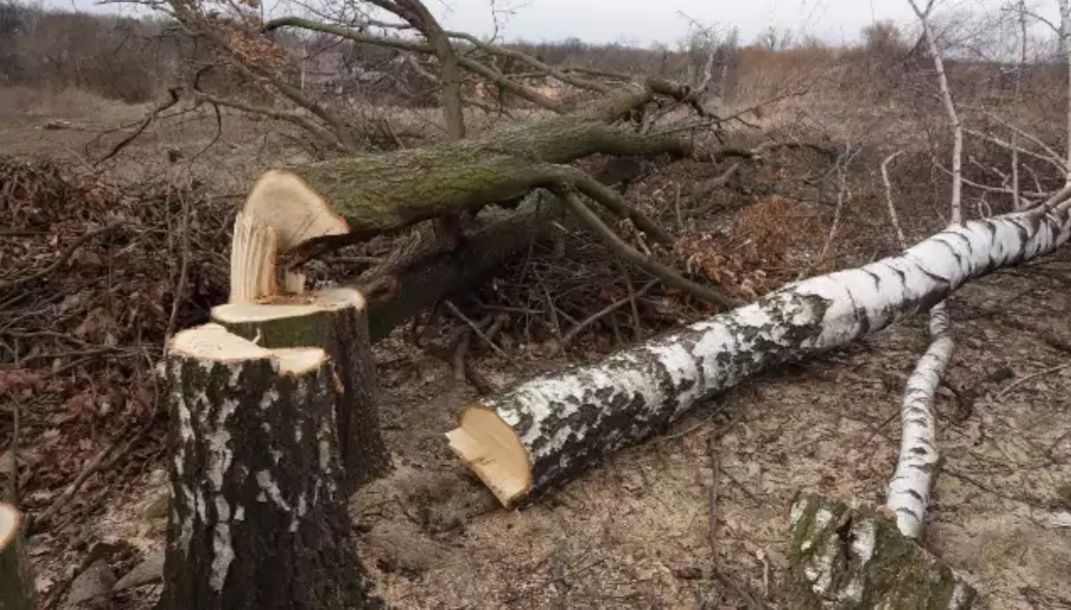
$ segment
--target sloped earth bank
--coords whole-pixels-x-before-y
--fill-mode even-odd
[[[395,455],[396,471],[354,497],[350,510],[360,526],[360,552],[381,595],[395,608],[748,608],[747,596],[770,607],[785,608],[788,509],[796,492],[809,491],[879,503],[896,459],[899,399],[905,379],[926,341],[920,317],[818,360],[787,366],[740,386],[646,444],[628,449],[520,510],[507,511],[449,455],[442,434],[475,393],[454,379],[448,367],[405,344],[389,341],[378,346],[386,435]],[[991,608],[1071,608],[1071,368],[1053,369],[1071,363],[1071,299],[1066,278],[1071,277],[1071,259],[1065,251],[1032,266],[994,275],[962,290],[952,304],[958,348],[938,405],[945,468],[937,481],[932,516],[922,543],[978,587]],[[496,385],[567,363],[518,350],[515,369],[488,355],[471,362]],[[114,537],[157,529],[129,509],[145,504],[136,500],[104,518]],[[118,600],[141,605],[158,592],[145,587]],[[711,497],[714,464],[718,469],[714,501]]]

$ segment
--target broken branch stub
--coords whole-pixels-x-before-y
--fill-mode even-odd
[[[322,348],[330,358],[334,377],[340,386],[335,398],[335,413],[341,458],[344,491],[348,492],[384,473],[390,466],[389,454],[381,437],[377,404],[377,387],[374,363],[371,357],[366,302],[358,291],[346,287],[312,292],[307,294],[270,297],[254,303],[228,304],[212,308],[212,319],[233,333],[269,349],[311,347]]]
[[[33,603],[34,583],[30,569],[30,565],[25,549],[21,515],[14,506],[0,502],[0,610],[31,610],[35,607]]]
[[[770,366],[837,347],[885,327],[898,318],[931,308],[965,283],[1001,267],[1018,264],[1052,251],[1067,240],[1071,224],[1067,205],[956,224],[897,255],[861,267],[820,276],[788,285],[753,303],[614,354],[599,363],[533,379],[467,409],[460,416],[459,427],[447,434],[451,447],[507,506],[583,470],[610,452],[650,436],[711,396]]]
[[[171,506],[164,573],[163,608],[359,608],[367,605],[358,566],[351,555],[348,523],[337,487],[338,451],[334,418],[334,380],[325,351],[317,348],[268,350],[228,332],[222,326],[210,324],[178,333],[170,342],[166,366],[169,384]]]

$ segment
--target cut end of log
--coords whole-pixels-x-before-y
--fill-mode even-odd
[[[349,233],[349,226],[345,219],[333,211],[329,202],[325,199],[296,174],[283,170],[270,170],[259,179],[249,194],[242,211],[257,222],[272,228],[277,233],[279,253],[285,253],[305,242],[318,237]]]
[[[326,353],[321,348],[307,348],[267,349],[230,332],[220,324],[207,324],[177,333],[170,343],[170,353],[204,361],[234,363],[252,360],[273,359],[278,362],[279,370],[283,374],[300,375],[323,365],[327,358]]]
[[[476,405],[465,410],[460,417],[459,427],[446,434],[450,447],[493,493],[504,507],[509,507],[527,494],[532,487],[531,465],[526,451],[513,430],[496,412],[481,405]]]
[[[7,549],[17,538],[21,522],[21,517],[19,513],[12,505],[4,503],[0,503],[0,551]]]
[[[349,288],[337,288],[314,291],[309,293],[271,296],[260,299],[256,302],[230,303],[214,307],[211,312],[212,318],[224,324],[259,323],[282,319],[297,318],[327,311],[336,311],[352,307],[359,311],[364,309],[366,305],[365,300],[359,291]]]

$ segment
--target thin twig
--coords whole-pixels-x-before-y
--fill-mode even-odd
[[[615,311],[626,304],[635,303],[635,298],[643,295],[660,282],[656,279],[650,281],[646,284],[636,293],[614,302],[595,313],[590,316],[576,325],[563,336],[559,349],[572,341],[579,333],[592,324]]]
[[[94,238],[111,232],[123,226],[126,223],[116,223],[88,232],[79,237],[66,248],[55,261],[40,271],[20,278],[0,283],[0,290],[5,290],[46,277],[54,272],[68,260],[81,245]]]
[[[716,304],[726,308],[730,308],[740,304],[734,300],[709,287],[698,284],[687,279],[674,270],[651,257],[643,254],[624,241],[578,198],[574,192],[559,188],[558,194],[580,220],[603,242],[606,247],[623,259],[636,265],[658,278],[665,284],[682,290],[706,302]]]
[[[1057,366],[1052,367],[1039,371],[1017,380],[1009,384],[994,396],[994,400],[999,400],[1016,388],[1036,378],[1060,371],[1071,367],[1071,361]]]
[[[182,301],[187,281],[189,253],[189,226],[190,206],[189,197],[180,195],[182,202],[181,211],[182,215],[181,222],[180,265],[179,275],[172,299],[172,305],[164,336],[165,340],[163,345],[161,357],[166,357],[168,348],[167,341],[174,331],[179,308]]]
[[[513,368],[519,368],[517,364],[511,359],[509,355],[490,339],[478,325],[468,317],[450,301],[446,299],[445,304],[451,312],[461,320],[470,326],[477,336],[494,351],[508,362]]]

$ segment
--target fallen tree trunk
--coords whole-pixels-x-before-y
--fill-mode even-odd
[[[803,495],[794,502],[791,511],[791,536],[790,559],[792,584],[790,592],[791,607],[801,610],[836,608],[843,610],[863,610],[875,608],[966,610],[973,607],[976,597],[975,590],[911,539],[898,531],[896,524],[877,510],[855,507],[816,496]]]
[[[389,278],[389,288],[375,298],[369,298],[368,313],[370,339],[374,342],[384,338],[394,328],[451,294],[475,286],[507,261],[548,236],[554,228],[555,223],[562,220],[563,206],[559,199],[546,192],[532,193],[516,211],[497,214],[481,227],[466,235],[460,247],[447,251],[432,249],[418,260],[402,260],[384,265],[366,275],[345,282],[370,295],[370,286],[383,278]]]
[[[177,609],[254,608],[358,608],[367,606],[358,565],[351,555],[348,523],[336,483],[339,466],[334,416],[335,382],[327,355],[319,348],[268,350],[232,334],[219,325],[211,324],[178,333],[170,342],[166,366],[169,379],[171,512],[169,521],[161,607]]]
[[[605,454],[654,434],[703,400],[772,365],[837,347],[887,326],[896,319],[931,308],[968,281],[1005,266],[1017,264],[1050,252],[1066,241],[1071,226],[1065,192],[1047,206],[1031,211],[969,222],[951,227],[894,256],[854,269],[832,273],[791,284],[753,303],[615,354],[600,363],[534,379],[463,411],[459,427],[447,434],[452,449],[480,476],[505,506],[544,489],[585,468]]]
[[[381,435],[377,404],[377,387],[374,363],[371,356],[365,300],[356,290],[342,288],[314,292],[304,295],[286,295],[266,298],[254,303],[232,303],[212,308],[212,319],[233,333],[267,349],[312,347],[324,349],[330,359],[333,372],[341,383],[341,392],[337,393],[334,414],[337,430],[343,475],[340,480],[344,494],[383,474],[389,468],[390,458]]]
[[[573,184],[581,173],[563,164],[597,153],[620,155],[692,154],[689,141],[675,136],[648,135],[609,125],[652,99],[656,91],[668,91],[665,84],[628,84],[598,103],[570,113],[483,137],[421,148],[341,158],[265,173],[250,192],[243,211],[275,229],[279,236],[279,250],[283,253],[313,238],[346,234],[354,240],[396,230],[426,219],[474,211],[490,203],[513,201],[537,187],[562,183]],[[614,213],[636,216],[613,202],[606,202]]]
[[[0,502],[0,610],[33,610],[34,581],[31,574],[29,561],[25,551],[21,516],[14,506]]]

